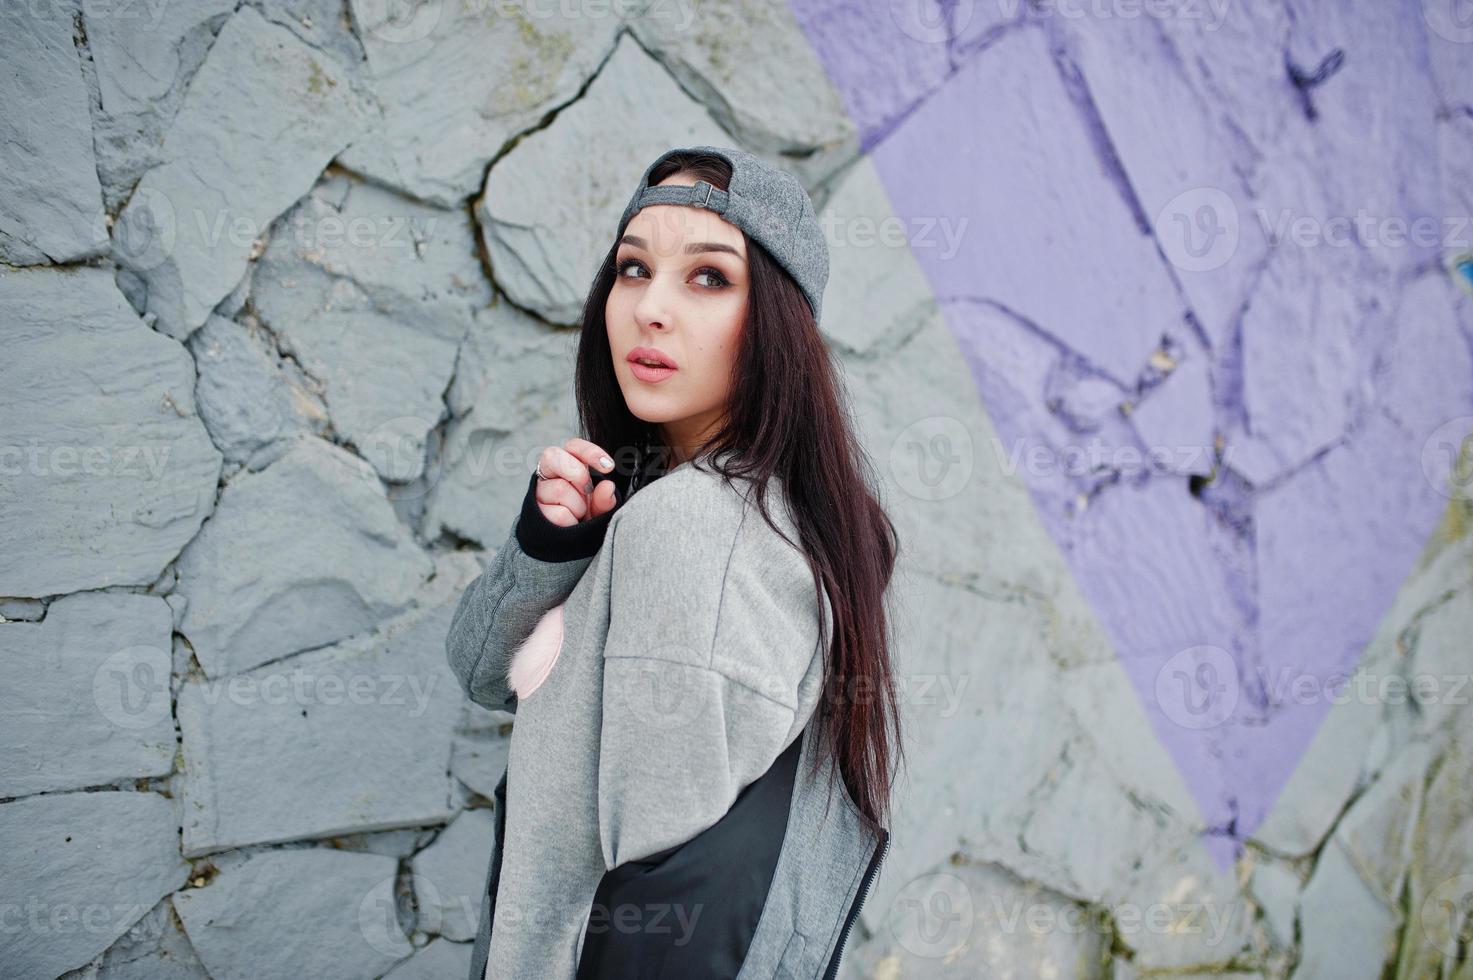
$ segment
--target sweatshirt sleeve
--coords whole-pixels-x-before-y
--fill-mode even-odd
[[[507,538],[491,558],[480,575],[469,584],[454,609],[446,640],[446,657],[465,694],[476,703],[491,709],[515,712],[516,699],[506,677],[514,651],[529,636],[544,613],[567,598],[602,545],[608,525],[623,502],[601,516],[563,528],[546,519],[535,499],[536,473],[531,474],[521,510]]]
[[[770,534],[759,512],[670,497],[668,506],[632,510],[614,528],[611,608],[604,657],[598,793],[600,835],[606,869],[610,869],[687,841],[721,819],[742,789],[769,768],[807,719],[797,719],[798,689],[817,651],[818,625],[811,574],[801,554]]]

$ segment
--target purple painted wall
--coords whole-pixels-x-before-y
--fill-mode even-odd
[[[1013,4],[951,4],[927,18],[919,6],[794,0],[796,16],[856,123],[897,214],[912,229],[931,219],[967,223],[955,255],[913,246],[1004,443],[997,450],[1020,466],[1043,520],[1107,631],[1156,729],[1198,801],[1215,858],[1224,865],[1266,816],[1333,702],[1334,676],[1351,670],[1448,503],[1451,461],[1473,424],[1473,328],[1439,262],[1455,236],[1461,170],[1439,169],[1437,117],[1464,83],[1446,61],[1433,56],[1417,4],[1234,6],[1200,17],[1022,14]],[[1397,243],[1396,222],[1428,228],[1437,234]]]

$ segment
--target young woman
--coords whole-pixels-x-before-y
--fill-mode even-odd
[[[884,599],[899,548],[893,526],[876,499],[817,324],[828,267],[828,250],[807,192],[793,176],[733,147],[703,146],[667,151],[645,170],[585,303],[575,379],[582,436],[542,450],[515,525],[486,568],[459,599],[447,640],[447,656],[469,698],[516,715],[507,769],[496,789],[496,835],[470,978],[833,978],[851,929],[888,848],[889,795],[900,737]]]

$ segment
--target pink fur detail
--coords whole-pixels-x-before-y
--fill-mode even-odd
[[[549,674],[561,650],[564,633],[563,606],[559,604],[546,612],[528,637],[514,652],[508,672],[508,679],[519,700],[527,698],[539,687]]]

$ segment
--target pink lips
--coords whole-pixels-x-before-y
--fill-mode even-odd
[[[630,363],[632,372],[637,379],[650,383],[657,383],[673,375],[678,370],[672,358],[655,348],[649,347],[637,347],[629,352],[626,359]],[[641,359],[660,362],[658,367],[640,363]]]

